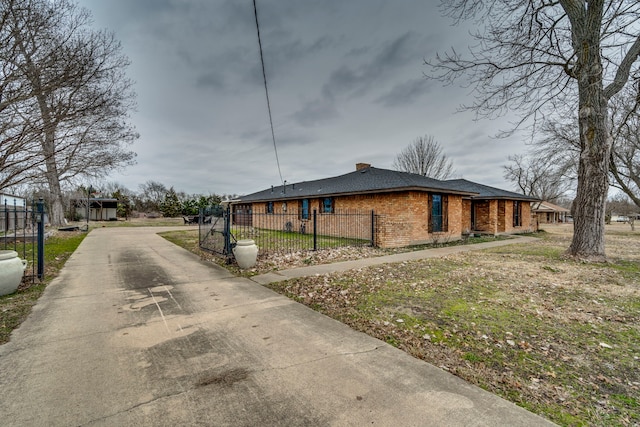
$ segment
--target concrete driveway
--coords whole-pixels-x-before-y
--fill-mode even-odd
[[[2,425],[21,426],[328,426],[367,425],[390,426],[520,426],[551,425],[545,420],[430,365],[281,296],[249,280],[236,277],[157,236],[158,228],[104,228],[92,230],[42,297],[29,318],[0,349],[0,402]]]

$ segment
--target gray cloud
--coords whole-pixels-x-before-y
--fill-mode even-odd
[[[315,54],[325,49],[335,46],[335,40],[331,37],[326,35],[306,43],[300,39],[292,40],[288,40],[283,43],[278,43],[272,46],[265,47],[265,53],[271,68],[278,69],[285,67],[290,63],[294,61],[302,61],[307,56]]]
[[[330,120],[339,117],[339,114],[333,101],[330,97],[323,97],[306,103],[303,107],[292,115],[293,119],[300,125],[304,127],[310,127],[325,123]]]
[[[416,44],[418,36],[411,32],[407,32],[378,47],[377,52],[370,60],[359,66],[354,68],[344,65],[333,71],[329,77],[328,82],[323,85],[320,97],[306,103],[292,115],[295,121],[302,126],[309,127],[325,123],[340,116],[336,105],[336,99],[347,95],[358,97],[362,96],[369,90],[373,88],[377,90],[376,83],[381,81],[395,70],[401,68],[415,58],[411,51],[411,46]],[[420,93],[412,93],[411,90],[424,92],[414,80],[412,84],[408,83],[397,85],[376,101],[388,106],[399,105],[403,96],[405,103],[415,100]],[[373,48],[360,49],[362,57],[367,52],[372,52]]]
[[[201,87],[211,87],[220,90],[224,88],[224,79],[217,71],[212,71],[212,72],[201,75],[196,79],[196,86]]]
[[[464,90],[445,89],[423,80],[423,59],[450,46],[466,47],[467,28],[449,27],[449,21],[440,17],[433,2],[418,0],[322,0],[259,0],[258,8],[276,140],[284,179],[290,182],[327,177],[352,171],[357,161],[370,162],[379,167],[389,167],[397,151],[418,136],[431,133],[442,143],[460,175],[490,183],[500,182],[502,158],[522,151],[521,143],[499,144],[489,138],[504,126],[504,121],[486,121],[481,127],[468,115],[454,115],[456,105],[470,102]],[[249,193],[280,182],[270,133],[252,2],[225,0],[77,0],[95,13],[97,26],[113,29],[132,61],[130,76],[137,84],[139,110],[132,119],[142,136],[132,148],[138,153],[138,164],[113,177],[132,189],[151,178],[187,192]],[[239,166],[246,172],[237,174]]]
[[[424,79],[412,79],[412,80],[401,83],[394,86],[385,94],[376,99],[375,102],[383,104],[386,107],[394,107],[411,104],[415,103],[421,96],[429,92],[428,82]]]
[[[333,95],[342,94],[346,92],[357,96],[361,96],[369,90],[376,83],[389,76],[389,74],[410,62],[416,60],[415,53],[415,47],[419,37],[414,33],[410,31],[397,37],[393,40],[385,43],[377,49],[377,54],[369,61],[354,69],[347,66],[343,65],[332,73],[328,81],[323,87],[323,93],[329,93]]]

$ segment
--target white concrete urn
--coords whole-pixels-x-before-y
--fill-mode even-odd
[[[236,261],[238,265],[241,269],[248,269],[253,267],[256,263],[258,252],[258,248],[253,240],[249,239],[244,240],[238,240],[235,247],[233,249],[233,253],[235,257]]]
[[[17,252],[12,250],[0,250],[0,296],[10,294],[16,291],[22,279],[22,277],[27,265],[27,261],[19,258]]]

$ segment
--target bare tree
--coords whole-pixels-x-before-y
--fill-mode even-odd
[[[539,157],[534,154],[528,156],[518,155],[509,157],[511,164],[504,166],[504,178],[514,182],[522,194],[532,196],[545,201],[554,202],[564,196],[571,188],[571,178],[565,174],[565,171],[562,166],[548,161],[548,159]]]
[[[639,86],[635,91],[630,88],[626,88],[617,96],[611,100],[611,125],[613,140],[613,147],[611,155],[610,170],[612,177],[612,185],[623,191],[639,209],[640,207],[640,99],[638,95]],[[640,79],[635,83],[640,85]]]
[[[611,221],[612,213],[618,215],[618,222],[622,217],[624,222],[629,224],[632,231],[635,231],[635,220],[638,213],[638,207],[623,193],[619,193],[610,198],[609,199],[607,205],[607,222]]]
[[[626,87],[609,101],[609,127],[611,131],[612,143],[611,156],[609,164],[610,180],[610,185],[623,191],[636,206],[640,208],[640,114],[640,99],[636,96],[637,92],[631,87]],[[580,154],[580,140],[578,132],[577,117],[571,119],[571,113],[566,113],[564,122],[558,120],[543,123],[542,132],[545,137],[539,141],[538,147],[535,151],[536,155],[547,160],[555,168],[562,168],[568,176],[577,176],[577,160]]]
[[[42,161],[39,153],[37,140],[32,136],[42,129],[31,121],[23,119],[33,114],[23,103],[30,98],[28,88],[15,62],[18,54],[12,41],[9,22],[11,17],[11,10],[3,7],[0,11],[0,72],[2,77],[0,81],[0,190],[21,185],[27,182],[35,176],[35,169]]]
[[[139,186],[140,190],[139,198],[140,202],[139,208],[150,213],[152,211],[159,212],[166,193],[169,191],[164,184],[152,180],[150,180]]]
[[[113,169],[132,164],[136,155],[126,147],[139,136],[128,122],[128,114],[135,106],[135,94],[132,90],[132,83],[124,74],[129,62],[122,54],[120,45],[111,33],[92,30],[89,11],[80,8],[70,0],[1,0],[3,11],[7,12],[2,31],[2,60],[14,71],[15,79],[26,91],[28,97],[10,105],[11,113],[23,121],[17,125],[30,131],[28,140],[38,142],[37,149],[33,146],[34,167],[30,168],[31,179],[36,171],[47,183],[51,196],[50,218],[54,225],[62,223],[64,214],[62,195],[62,183],[81,177],[103,177]]]
[[[552,114],[557,106],[574,105],[578,121],[580,148],[574,221],[574,237],[567,253],[577,257],[596,260],[605,260],[604,233],[605,206],[609,184],[608,177],[612,140],[608,125],[608,101],[627,85],[633,70],[637,71],[640,46],[637,23],[640,17],[640,3],[634,0],[561,0],[548,2],[537,0],[453,0],[442,3],[445,12],[458,21],[475,18],[484,25],[483,31],[474,35],[478,43],[472,48],[468,59],[454,51],[439,57],[432,64],[434,77],[450,82],[463,75],[467,76],[477,95],[476,101],[468,107],[485,116],[494,116],[514,109],[521,113],[520,125],[531,119],[534,124]]]
[[[444,154],[440,145],[431,135],[417,138],[397,155],[393,163],[393,168],[402,171],[421,175],[436,179],[444,180],[449,178],[453,173],[453,165],[451,160]]]

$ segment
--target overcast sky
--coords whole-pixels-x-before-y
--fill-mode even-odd
[[[466,29],[452,26],[449,18],[441,17],[435,0],[257,0],[266,72],[282,178],[290,183],[329,177],[351,172],[359,161],[390,170],[395,155],[419,136],[432,134],[452,160],[458,177],[506,189],[514,189],[501,175],[508,156],[526,151],[523,136],[497,140],[494,135],[508,126],[506,120],[473,120],[473,113],[456,113],[458,105],[472,102],[468,90],[425,79],[425,60],[454,46],[463,50],[471,42]],[[80,4],[92,12],[96,27],[114,31],[130,61],[129,75],[136,83],[138,110],[131,118],[142,137],[133,145],[138,164],[108,178],[136,192],[145,181],[154,180],[188,193],[247,194],[281,183],[269,123],[252,0],[79,0]]]

